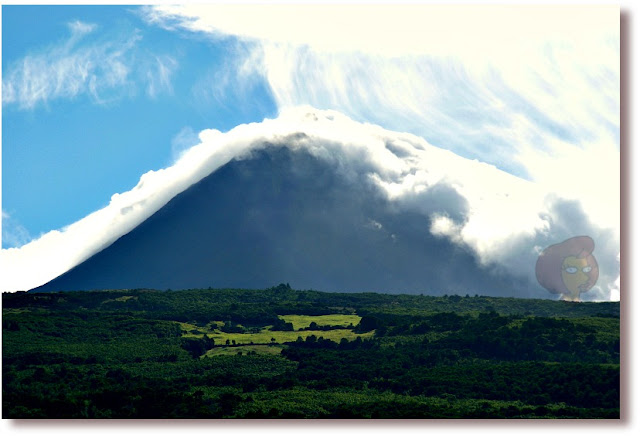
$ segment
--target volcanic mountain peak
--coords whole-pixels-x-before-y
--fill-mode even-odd
[[[64,275],[40,288],[49,290],[111,288],[262,287],[285,280],[297,287],[342,291],[470,292],[497,295],[548,296],[531,280],[536,248],[576,230],[589,235],[589,221],[575,221],[577,211],[572,206],[550,197],[533,184],[481,162],[469,160],[437,147],[414,135],[389,131],[377,126],[356,122],[337,112],[301,107],[283,111],[278,118],[237,127],[225,133],[207,129],[199,134],[200,143],[187,150],[173,166],[144,174],[132,191],[113,195],[109,205],[63,230],[22,247],[9,261],[21,268],[20,253],[35,249],[52,258],[49,276],[38,277],[35,287],[68,270]]]

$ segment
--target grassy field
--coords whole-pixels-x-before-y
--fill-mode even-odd
[[[235,344],[237,346],[225,347],[217,347],[207,352],[204,356],[210,357],[222,355],[235,355],[239,352],[246,353],[254,351],[258,354],[279,354],[283,347],[277,345],[295,341],[300,337],[304,340],[309,336],[313,335],[339,343],[343,338],[351,341],[359,337],[365,339],[373,337],[375,331],[359,334],[350,329],[320,330],[310,330],[298,331],[298,329],[309,327],[313,321],[319,326],[342,326],[357,325],[362,317],[355,315],[332,314],[319,316],[295,315],[279,316],[286,322],[292,322],[295,331],[270,331],[271,326],[266,326],[257,332],[249,333],[226,333],[217,329],[224,323],[220,321],[212,321],[205,327],[201,327],[194,324],[181,322],[179,324],[183,332],[182,337],[198,338],[206,335],[214,340],[217,345]]]
[[[313,335],[338,342],[343,338],[350,340],[355,340],[359,335],[362,339],[373,337],[374,331],[361,334],[355,334],[352,330],[344,329],[325,331],[296,331],[290,332],[263,330],[258,333],[227,333],[221,332],[207,333],[207,336],[215,340],[216,344],[221,345],[225,344],[227,339],[231,342],[236,341],[236,344],[263,344],[274,343],[281,344],[285,342],[289,342],[296,341],[298,337],[302,337],[303,341],[308,336]],[[199,335],[191,335],[187,334],[186,336],[192,336],[196,337]]]
[[[301,328],[308,328],[313,321],[319,326],[342,326],[357,325],[362,317],[355,315],[332,314],[319,316],[295,315],[279,316],[286,322],[292,322],[295,331],[271,331],[269,326],[262,328],[259,332],[249,333],[226,333],[217,329],[224,323],[214,320],[205,327],[201,327],[188,323],[179,323],[183,332],[183,337],[200,337],[204,334],[213,339],[217,345],[225,345],[227,340],[238,345],[271,344],[281,344],[294,341],[300,336],[303,340],[312,335],[337,342],[344,338],[350,341],[355,340],[358,336],[364,339],[372,337],[375,331],[359,334],[350,329],[338,329],[325,331],[319,330],[313,330],[297,331]],[[232,349],[228,353],[233,354],[240,350]],[[217,351],[208,353],[214,355],[224,352]],[[255,349],[256,352],[265,351],[261,349]]]
[[[332,315],[313,316],[303,315],[290,315],[278,316],[286,322],[292,322],[294,330],[308,327],[313,321],[319,326],[335,326],[337,325],[346,327],[350,325],[357,326],[362,318],[357,315],[330,314]]]
[[[178,323],[183,331],[183,336],[190,337],[200,336],[211,331],[207,328],[200,327],[194,324],[186,323],[182,322],[178,322]]]

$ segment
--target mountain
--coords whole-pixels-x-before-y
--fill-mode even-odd
[[[112,244],[60,276],[32,291],[47,291],[134,288],[176,289],[213,287],[262,288],[281,282],[289,282],[294,288],[352,292],[370,291],[441,294],[453,293],[512,296],[528,288],[527,279],[506,274],[493,267],[483,267],[472,251],[430,232],[432,219],[420,211],[398,207],[366,172],[349,171],[336,160],[319,158],[312,149],[264,142],[242,158],[233,159],[176,196],[151,216]],[[422,207],[443,208],[453,220],[465,219],[457,211],[465,209],[465,199],[446,186],[433,188],[422,200]]]
[[[542,249],[577,235],[588,235],[594,240],[599,269],[598,283],[580,298],[593,301],[608,300],[619,287],[619,242],[613,230],[593,224],[579,200],[563,198],[550,188],[434,146],[422,138],[355,121],[339,113],[304,107],[284,111],[275,119],[239,126],[225,133],[214,130],[199,132],[200,143],[187,150],[173,166],[144,174],[130,191],[113,195],[108,206],[59,231],[53,231],[19,249],[3,250],[3,265],[15,277],[27,276],[37,291],[131,288],[177,289],[192,288],[263,288],[288,281],[294,288],[341,292],[373,291],[395,293],[460,294],[538,298],[557,298],[538,284],[534,270]],[[29,260],[35,257],[48,260],[44,267],[34,271]]]

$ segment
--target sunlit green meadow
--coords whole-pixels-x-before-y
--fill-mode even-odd
[[[292,322],[294,330],[309,327],[312,322],[314,322],[319,326],[339,326],[348,327],[350,324],[354,326],[358,325],[361,319],[361,317],[357,315],[333,314],[328,315],[313,316],[303,315],[290,315],[278,316],[286,322]]]
[[[374,331],[361,334],[354,333],[352,330],[344,329],[325,331],[313,331],[315,330],[286,332],[280,331],[271,331],[266,328],[257,333],[227,333],[221,332],[207,333],[207,336],[213,339],[217,345],[224,345],[228,339],[230,343],[243,344],[262,344],[275,343],[279,344],[295,341],[300,337],[304,340],[309,336],[314,335],[318,338],[321,337],[337,342],[344,338],[350,341],[355,340],[358,336],[363,339],[373,337]],[[196,337],[199,335],[193,335],[187,334],[186,337],[190,336]]]
[[[309,327],[313,321],[319,326],[340,326],[347,327],[351,325],[356,326],[360,321],[361,317],[356,315],[332,314],[319,316],[297,315],[288,315],[280,316],[284,321],[293,323],[294,331],[270,331],[271,326],[267,326],[256,332],[246,333],[229,333],[221,332],[218,328],[224,323],[220,321],[213,321],[205,327],[200,327],[194,324],[179,322],[183,333],[183,337],[200,337],[205,334],[214,340],[217,345],[226,345],[228,340],[230,344],[241,345],[268,344],[280,344],[295,341],[300,337],[304,340],[309,336],[314,335],[318,338],[322,337],[336,342],[340,342],[344,338],[350,341],[360,337],[364,339],[374,336],[374,331],[359,334],[350,329],[318,330],[309,330],[299,331],[298,329]],[[215,355],[221,351],[209,352],[208,355]]]

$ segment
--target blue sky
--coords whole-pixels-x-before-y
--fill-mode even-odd
[[[619,295],[620,207],[620,9],[609,6],[518,6],[349,5],[185,5],[179,6],[2,6],[2,169],[3,259],[26,270],[38,269],[63,248],[74,254],[47,273],[53,278],[137,224],[123,211],[145,202],[148,186],[156,186],[163,200],[178,185],[157,180],[191,166],[175,164],[190,146],[223,142],[222,147],[231,154],[234,135],[218,136],[243,123],[259,123],[301,105],[340,112],[355,121],[415,135],[439,150],[433,161],[401,163],[418,171],[384,186],[391,196],[406,196],[434,186],[429,174],[444,174],[442,180],[472,205],[464,225],[455,224],[445,216],[432,217],[436,233],[474,250],[480,259],[531,272],[530,264],[515,259],[513,250],[534,234],[549,238],[583,232],[601,236],[596,244],[607,257],[602,295]],[[488,174],[476,184],[468,182],[468,167]],[[398,168],[382,167],[376,176],[381,182]],[[499,185],[505,174],[514,182],[508,187]],[[89,226],[91,216],[100,216],[98,228]],[[510,188],[508,201],[496,194]],[[562,226],[565,216],[581,217]],[[529,257],[542,247],[529,246]],[[155,212],[149,208],[138,220]],[[79,234],[66,226],[85,229]],[[193,173],[182,175],[195,182]]]
[[[64,94],[50,90],[48,97],[39,99],[25,95],[14,103],[3,103],[2,123],[3,165],[3,211],[11,217],[6,224],[22,227],[31,237],[65,226],[106,205],[113,194],[131,189],[143,173],[170,165],[174,160],[177,149],[184,148],[203,128],[214,128],[225,131],[241,123],[260,121],[276,114],[275,104],[265,83],[256,82],[228,100],[215,95],[216,86],[214,82],[206,93],[197,88],[213,80],[222,63],[232,61],[239,42],[233,38],[217,40],[177,35],[161,28],[146,24],[134,7],[116,6],[99,7],[63,6],[3,6],[3,79],[11,79],[11,74],[26,75],[20,69],[26,57],[43,62],[49,69],[49,78],[64,68],[64,58],[80,58],[93,65],[86,73],[104,83],[94,96],[90,89],[90,79],[79,78],[78,89]],[[127,69],[126,76],[109,85],[109,72],[96,67],[104,54]],[[61,49],[74,38],[73,23],[79,22],[95,27],[65,50]],[[170,70],[168,83],[162,84],[157,62],[164,62]],[[9,237],[3,239],[3,249],[27,241]],[[59,52],[56,60],[50,55]],[[156,89],[150,90],[154,80]]]

